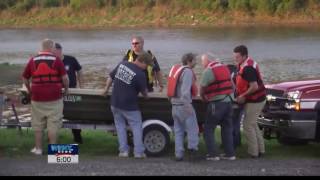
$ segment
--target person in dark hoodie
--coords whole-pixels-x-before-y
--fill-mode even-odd
[[[69,81],[69,88],[78,88],[76,87],[82,88],[82,68],[80,64],[76,58],[72,56],[66,55],[63,54],[61,44],[57,43],[55,43],[55,55],[61,59],[63,61],[65,69],[68,75]],[[74,141],[77,143],[82,144],[83,142],[83,140],[81,134],[81,129],[72,129],[72,132],[74,137]]]

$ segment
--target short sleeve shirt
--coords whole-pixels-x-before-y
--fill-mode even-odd
[[[143,70],[136,65],[132,63],[126,62],[121,62],[110,74],[110,75],[113,80],[113,87],[111,100],[111,104],[112,106],[123,110],[130,111],[135,111],[139,110],[138,105],[138,95],[140,92],[144,92],[147,90],[145,72],[144,74]]]
[[[63,60],[64,66],[67,72],[69,80],[69,87],[71,88],[75,88],[77,85],[77,77],[76,72],[80,71],[82,68],[78,61],[75,57],[71,56],[65,55]]]
[[[32,94],[31,98],[33,101],[44,102],[54,101],[60,99],[62,96],[61,91],[62,87],[62,83],[48,83],[46,84],[32,84],[31,87]],[[28,79],[32,78],[32,74],[36,71],[35,67],[34,58],[31,58],[25,68],[22,76],[26,79]],[[61,77],[67,74],[66,73],[63,63],[59,58],[55,57],[53,69],[56,70]],[[47,55],[48,54],[40,54],[36,57],[42,58],[40,57],[46,57]],[[51,56],[51,57],[54,55],[48,55]]]

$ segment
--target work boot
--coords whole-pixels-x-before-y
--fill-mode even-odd
[[[81,129],[72,129],[73,136],[74,138],[74,142],[78,144],[83,144],[83,142],[81,134]]]

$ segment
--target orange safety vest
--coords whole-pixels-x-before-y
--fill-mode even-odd
[[[180,77],[182,73],[185,68],[189,68],[189,67],[178,64],[179,65],[175,65],[171,68],[167,81],[168,81],[167,94],[168,97],[175,97],[176,95],[176,91],[178,82]],[[196,83],[196,77],[194,71],[191,69],[193,73],[193,81],[191,89],[190,88],[192,96],[195,97],[198,95],[198,89]]]
[[[62,79],[57,70],[54,69],[57,58],[52,53],[44,52],[40,52],[39,55],[35,56],[33,59],[33,64],[34,70],[32,73],[32,83],[35,84],[49,84],[47,83],[54,84],[60,84],[62,83]]]
[[[263,83],[261,74],[258,66],[257,63],[250,58],[249,57],[246,61],[239,65],[239,70],[238,74],[236,78],[236,91],[238,96],[239,96],[247,91],[249,87],[249,82],[242,78],[243,72],[245,67],[250,66],[254,68],[256,70],[258,78],[258,90],[255,92],[251,94],[246,96],[246,101],[255,101],[264,96],[266,96],[266,89]]]
[[[204,89],[204,93],[207,99],[210,99],[215,96],[220,95],[229,95],[233,93],[233,84],[232,84],[230,71],[227,66],[221,63],[217,62],[212,62],[206,67],[210,69],[211,69],[215,77],[215,81],[209,85]]]

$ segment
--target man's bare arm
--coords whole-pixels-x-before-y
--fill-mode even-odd
[[[105,96],[107,95],[109,90],[111,86],[113,81],[111,77],[109,75],[106,82],[106,85],[102,95]]]
[[[64,94],[67,95],[69,90],[69,79],[67,75],[67,74],[63,76],[62,75],[62,80],[64,88]]]
[[[33,93],[31,91],[30,85],[30,81],[27,79],[23,77],[23,82],[26,87],[29,94]]]
[[[83,74],[82,70],[78,71],[77,72],[77,79],[79,87],[79,88],[83,88]]]

